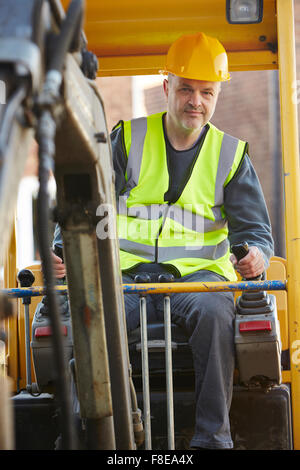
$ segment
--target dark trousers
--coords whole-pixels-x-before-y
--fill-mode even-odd
[[[232,393],[234,366],[234,298],[232,293],[228,292],[199,293],[175,293],[171,295],[171,309],[172,321],[184,327],[189,336],[189,343],[192,351],[195,371],[195,386],[196,406],[195,431],[191,443],[191,447],[216,448],[233,448],[230,430],[229,415]],[[139,326],[139,295],[129,294],[124,296],[128,333]],[[147,295],[147,313],[148,323],[152,322],[163,321],[163,294]],[[175,282],[193,282],[206,281],[217,282],[225,278],[209,271],[203,270],[175,280]],[[123,283],[133,283],[133,276],[123,274]]]

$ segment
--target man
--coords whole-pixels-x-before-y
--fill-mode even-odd
[[[244,278],[251,278],[263,273],[274,250],[268,214],[260,185],[247,153],[247,144],[222,132],[210,123],[219,97],[221,82],[229,80],[226,52],[218,40],[201,33],[180,37],[169,49],[164,73],[168,75],[163,84],[167,105],[167,112],[117,124],[111,135],[116,183],[116,192],[119,210],[118,221],[121,266],[125,283],[133,282],[137,273],[148,273],[154,282],[160,273],[171,273],[180,282],[235,280],[234,266]],[[229,418],[234,366],[234,304],[232,292],[173,294],[171,298],[172,321],[183,326],[188,333],[194,361],[196,402],[195,433],[190,444],[192,448],[229,449],[233,447],[230,431]],[[139,296],[129,295],[124,297],[128,332],[139,326]],[[163,298],[159,295],[148,296],[147,314],[149,323],[163,317]],[[248,255],[239,262],[230,253],[230,244],[248,241],[250,247]],[[55,268],[58,277],[64,275],[64,267],[57,258]],[[59,242],[58,236],[53,243]]]

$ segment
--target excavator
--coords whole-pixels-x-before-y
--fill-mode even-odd
[[[230,417],[235,450],[300,450],[300,444],[300,262],[300,223],[298,123],[297,117],[294,0],[164,0],[133,0],[108,2],[73,0],[0,0],[0,75],[1,83],[0,130],[0,263],[4,273],[4,284],[0,292],[1,338],[4,348],[0,382],[0,448],[4,450],[30,450],[79,449],[117,451],[159,450],[162,459],[163,451],[186,451],[194,427],[193,370],[188,343],[184,333],[170,321],[170,295],[174,292],[201,291],[231,291],[235,293],[236,309],[235,329],[236,367]],[[124,285],[121,278],[115,209],[114,176],[109,135],[101,90],[95,83],[96,77],[155,75],[162,69],[169,46],[179,35],[202,31],[219,39],[228,53],[230,71],[278,70],[279,82],[286,258],[275,255],[261,279],[186,285],[165,279],[155,285],[138,278],[135,284]],[[18,190],[33,137],[38,143],[39,185],[37,204],[37,232],[41,265],[30,265],[18,272],[16,248],[15,213]],[[63,258],[67,269],[67,280],[56,281],[52,271],[50,221],[60,224],[64,244],[63,250],[56,253]],[[140,294],[141,327],[128,336],[125,325],[124,295]],[[165,294],[165,323],[147,325],[146,297],[149,292]],[[110,237],[96,237],[97,224],[108,216],[99,207],[114,208],[109,214]],[[55,208],[49,204],[48,182],[50,173],[54,175],[57,188]],[[247,240],[243,244],[231,248],[239,258],[247,253]]]

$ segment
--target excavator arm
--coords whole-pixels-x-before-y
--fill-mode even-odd
[[[50,172],[55,175],[57,187],[57,205],[53,213],[61,228],[68,283],[68,292],[71,312],[77,385],[81,416],[86,422],[89,449],[135,449],[132,421],[131,389],[124,308],[115,220],[110,218],[110,230],[99,238],[96,233],[97,224],[106,214],[97,207],[115,208],[113,172],[109,137],[102,100],[94,81],[97,71],[97,60],[86,48],[87,44],[82,30],[83,4],[81,0],[72,0],[66,14],[58,0],[16,0],[12,3],[0,0],[1,31],[0,36],[0,75],[6,91],[6,103],[0,107],[0,243],[2,254],[8,244],[14,217],[18,188],[33,137],[37,139],[39,150],[38,238],[49,311],[54,340],[54,353],[58,375],[56,385],[61,407],[63,448],[75,448],[68,381],[68,369],[63,358],[59,312],[52,269],[51,244],[48,225],[53,215],[50,209],[47,188]]]

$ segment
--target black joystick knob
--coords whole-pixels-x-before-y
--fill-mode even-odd
[[[136,275],[135,274],[134,281],[136,283],[149,283],[151,282],[151,278],[149,274],[145,273],[141,273]]]
[[[231,247],[231,251],[235,256],[237,259],[237,261],[239,261],[247,255],[249,251],[248,243],[246,242],[241,242],[243,243],[232,245]]]
[[[60,257],[64,263],[63,248],[61,246],[55,245],[54,250],[53,250],[56,256]]]
[[[18,273],[17,278],[22,288],[23,287],[31,287],[35,280],[35,277],[31,270],[27,269],[23,269]]]
[[[158,282],[161,283],[167,283],[174,282],[174,275],[169,273],[163,273],[158,276]]]
[[[235,256],[236,257],[238,262],[247,255],[249,251],[249,247],[247,242],[243,242],[240,244],[232,245],[231,247],[231,251]],[[253,278],[247,278],[248,281],[253,281],[260,280],[264,278],[264,273],[261,274]]]
[[[33,271],[31,271],[27,269],[23,269],[18,273],[17,278],[22,288],[23,287],[31,287],[35,280],[35,278],[32,272]],[[29,297],[24,297],[23,300],[23,304],[25,305],[29,305],[31,302],[31,298]]]

